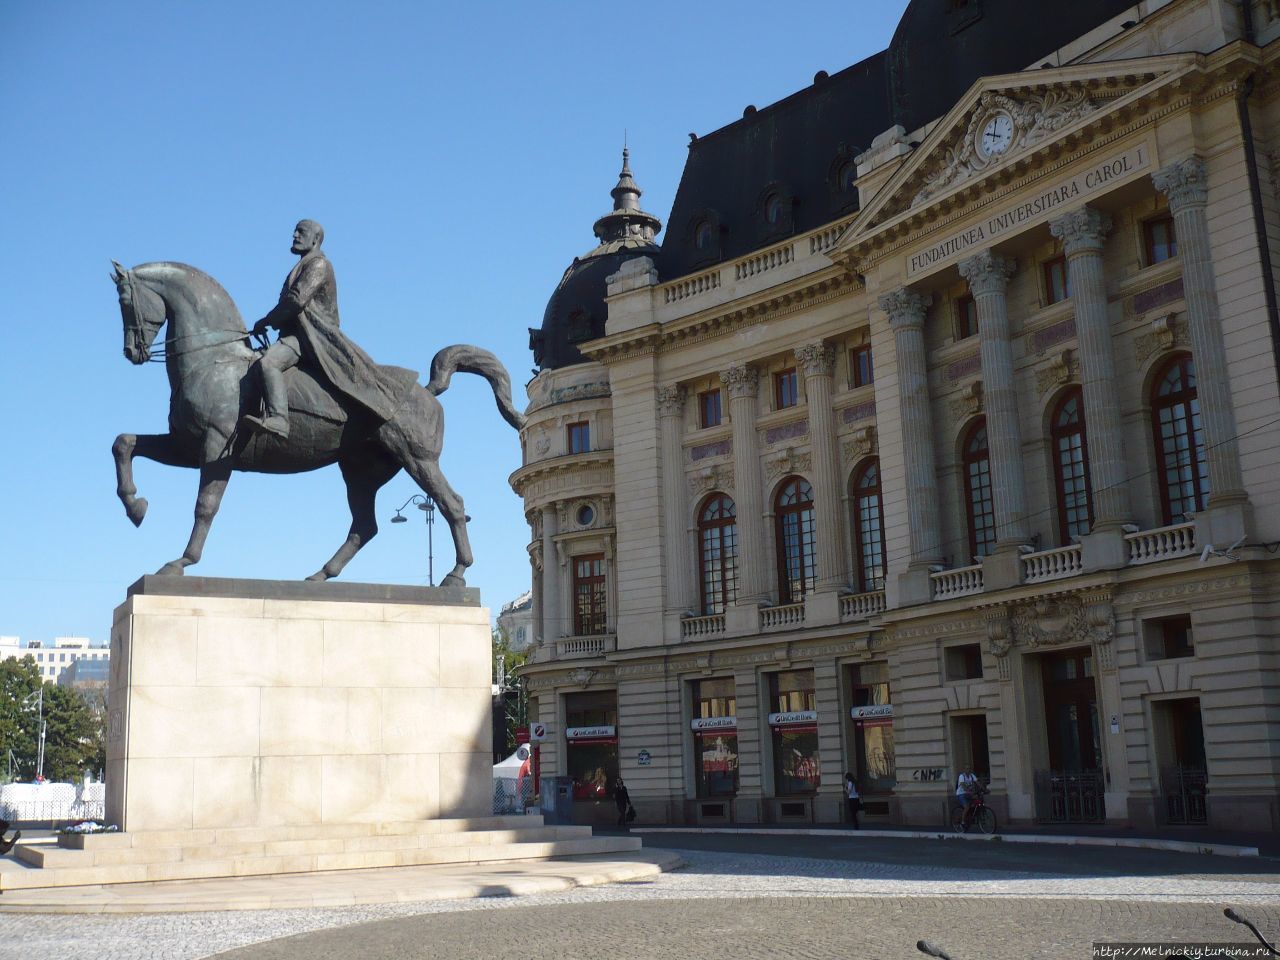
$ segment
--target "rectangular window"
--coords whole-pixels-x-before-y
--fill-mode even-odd
[[[604,561],[603,554],[573,558],[574,574],[573,580],[575,636],[597,636],[606,633],[607,612],[606,607],[606,587],[603,565]]]
[[[705,428],[717,426],[722,423],[721,394],[720,389],[714,389],[698,394],[699,403],[700,427]]]
[[[956,341],[966,339],[978,335],[978,319],[975,300],[971,295],[966,295],[956,300]]]
[[[572,694],[565,694],[566,728],[571,731],[586,728],[612,728],[615,734],[570,739],[566,740],[566,770],[573,779],[573,800],[595,802],[611,797],[614,782],[619,775],[617,736],[617,698],[615,690]]]
[[[820,782],[820,766],[816,716],[809,717],[816,709],[816,694],[813,669],[774,673],[768,676],[772,712],[778,715],[771,724],[773,744],[775,795],[780,797],[812,795],[817,792]]]
[[[567,425],[567,453],[572,454],[590,452],[589,422],[579,422]]]
[[[1178,250],[1173,220],[1169,215],[1146,221],[1143,225],[1146,257],[1146,265],[1153,265],[1177,256]]]
[[[1071,297],[1071,289],[1069,273],[1065,257],[1058,257],[1043,264],[1046,299],[1046,304],[1054,304]]]
[[[738,791],[738,743],[736,723],[736,685],[732,677],[695,681],[692,685],[694,727],[693,734],[695,771],[698,798],[733,797]],[[717,720],[718,724],[700,723],[700,721]]]
[[[981,648],[980,644],[975,643],[947,647],[944,652],[946,679],[952,681],[975,679],[981,679],[983,675]]]
[[[853,744],[856,766],[855,775],[859,789],[863,794],[892,792],[896,784],[896,767],[893,720],[887,663],[872,663],[853,667],[851,698],[853,708],[881,708],[861,711],[862,716],[855,716]]]
[[[991,778],[986,716],[982,714],[968,714],[951,717],[951,729],[953,752],[954,776],[965,770],[971,770],[983,784],[989,783]],[[955,788],[958,781],[954,777],[949,787],[952,792]]]
[[[782,409],[798,405],[798,387],[797,372],[794,367],[774,374],[774,389],[775,409]]]
[[[873,383],[874,377],[871,348],[869,344],[854,347],[849,353],[850,365],[850,385],[854,388],[862,387]]]
[[[1148,660],[1187,658],[1195,656],[1192,634],[1191,620],[1189,615],[1178,616],[1146,621],[1144,627],[1146,652]]]

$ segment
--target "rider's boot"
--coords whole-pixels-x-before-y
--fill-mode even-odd
[[[266,416],[262,418],[247,414],[241,419],[254,430],[269,433],[286,440],[289,435],[287,389],[283,372],[270,366],[262,365],[261,370],[261,378]]]

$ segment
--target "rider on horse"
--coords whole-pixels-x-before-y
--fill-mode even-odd
[[[339,391],[359,403],[384,422],[392,418],[403,394],[401,386],[340,331],[336,282],[332,266],[320,248],[325,234],[317,222],[303,219],[295,227],[291,251],[301,257],[286,278],[277,305],[252,327],[254,335],[263,336],[268,325],[279,330],[280,338],[259,357],[250,371],[256,370],[262,388],[265,410],[263,417],[246,414],[241,421],[250,428],[287,439],[289,432],[289,403],[284,373],[305,358],[308,368]]]

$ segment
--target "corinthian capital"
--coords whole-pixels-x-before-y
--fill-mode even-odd
[[[731,367],[720,373],[720,380],[726,387],[730,399],[756,396],[758,387],[758,371],[750,365],[740,364]]]
[[[821,376],[830,377],[833,373],[835,354],[834,349],[821,342],[816,342],[801,346],[794,351],[797,359],[802,366],[806,378]]]
[[[1104,212],[1086,206],[1074,211],[1070,212],[1050,221],[1049,225],[1052,236],[1063,241],[1065,253],[1069,256],[1082,252],[1101,251],[1105,238],[1112,226],[1112,217]]]
[[[927,308],[931,301],[931,297],[908,288],[901,288],[881,296],[878,301],[879,306],[888,316],[892,327],[918,327],[923,325]]]
[[[685,389],[679,385],[665,386],[657,390],[657,397],[659,414],[663,417],[678,417],[682,414],[686,393]]]
[[[1204,162],[1198,157],[1192,156],[1171,163],[1153,175],[1152,180],[1155,188],[1169,197],[1170,209],[1175,213],[1190,206],[1203,205],[1207,199],[1207,174]]]
[[[1004,293],[1007,288],[1009,280],[1016,268],[1016,260],[995,254],[989,249],[960,262],[958,268],[960,273],[968,283],[971,293],[976,297],[984,294]]]

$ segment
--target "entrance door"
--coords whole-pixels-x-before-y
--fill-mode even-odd
[[[1045,656],[1042,661],[1042,671],[1050,763],[1051,768],[1056,771],[1100,770],[1102,763],[1100,728],[1091,652],[1087,647]]]
[[[1045,655],[1041,661],[1050,770],[1036,772],[1037,819],[1061,822],[1099,822],[1105,820],[1105,773],[1102,762],[1101,729],[1091,650],[1086,647]]]

